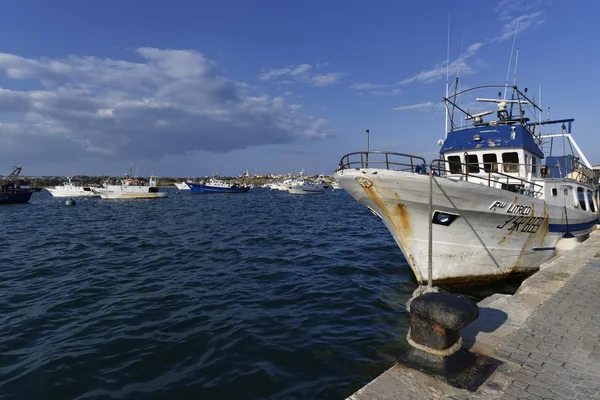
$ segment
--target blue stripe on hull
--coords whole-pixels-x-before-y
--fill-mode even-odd
[[[222,193],[244,193],[249,191],[249,187],[234,187],[230,188],[216,187],[209,186],[200,184],[188,183],[189,188],[193,194],[199,194]]]
[[[557,248],[553,247],[536,247],[531,249],[531,250],[536,251],[553,251]]]
[[[588,222],[575,224],[568,224],[568,231],[574,232],[586,230],[591,228],[598,223],[598,218],[595,219]],[[549,224],[549,232],[567,232],[567,224]]]

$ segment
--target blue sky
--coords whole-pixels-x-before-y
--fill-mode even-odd
[[[544,110],[550,105],[552,118],[575,117],[574,135],[592,163],[600,163],[592,106],[597,96],[600,28],[596,27],[600,5],[588,0],[585,6],[569,6],[566,2],[506,0],[493,2],[301,1],[32,1],[22,0],[2,3],[0,27],[0,174],[8,173],[12,165],[23,164],[25,175],[52,174],[120,175],[139,162],[139,174],[171,176],[236,175],[247,169],[252,173],[286,173],[304,169],[309,173],[332,173],[342,155],[365,148],[365,129],[370,129],[371,148],[421,155],[428,159],[436,158],[439,139],[444,137],[444,112],[439,103],[444,93],[448,19],[450,14],[450,52],[451,80],[459,73],[464,86],[505,83],[516,23],[520,24],[516,44],[519,49],[518,84],[537,94],[541,85]]]

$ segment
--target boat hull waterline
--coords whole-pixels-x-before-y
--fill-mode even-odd
[[[30,199],[32,195],[35,190],[28,190],[26,191],[19,191],[15,193],[0,193],[0,205],[5,204],[23,204],[27,203]]]
[[[224,193],[244,193],[248,192],[250,188],[246,186],[232,187],[211,186],[209,185],[191,183],[187,183],[193,195],[194,194],[201,194]]]
[[[532,273],[544,262],[555,256],[555,246],[567,229],[575,236],[584,236],[594,230],[599,219],[588,212],[570,209],[565,216],[565,208],[548,204],[543,200],[470,182],[456,181],[442,177],[434,178],[433,199],[434,215],[429,216],[429,175],[387,170],[362,168],[337,171],[335,176],[340,185],[360,203],[382,219],[407,260],[419,283],[426,283],[428,273],[428,222],[432,217],[435,222],[436,215],[452,219],[449,225],[433,223],[433,283],[462,284],[492,281],[508,276]],[[495,204],[505,204],[495,208]],[[478,196],[473,195],[475,188]]]

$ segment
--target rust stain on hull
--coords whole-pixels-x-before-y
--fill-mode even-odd
[[[418,281],[421,282],[423,278],[421,276],[416,266],[408,245],[408,239],[412,238],[413,232],[411,225],[409,213],[405,205],[399,202],[394,206],[391,207],[386,204],[376,191],[377,187],[373,182],[370,186],[362,185],[361,186],[365,193],[377,206],[386,217],[389,222],[391,223],[396,234],[401,243],[403,248],[406,253],[406,258]],[[394,193],[395,197],[400,201],[400,196],[396,193]]]

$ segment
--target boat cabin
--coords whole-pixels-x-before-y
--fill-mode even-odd
[[[529,100],[476,99],[480,101],[498,103],[497,119],[484,122],[483,117],[494,112],[488,111],[472,115],[467,113],[465,120],[473,122],[470,126],[458,128],[453,125],[441,147],[440,154],[445,163],[444,172],[449,179],[470,181],[546,200],[551,203],[555,202],[597,213],[599,200],[594,191],[593,172],[581,163],[579,158],[571,154],[558,156],[545,156],[543,148],[549,149],[551,155],[554,138],[561,137],[581,153],[570,135],[572,119],[566,120],[537,122],[531,123],[524,117],[523,104],[529,104]],[[559,135],[536,135],[535,129],[538,125],[562,124],[563,133]],[[512,107],[518,106],[518,118],[514,119]]]

